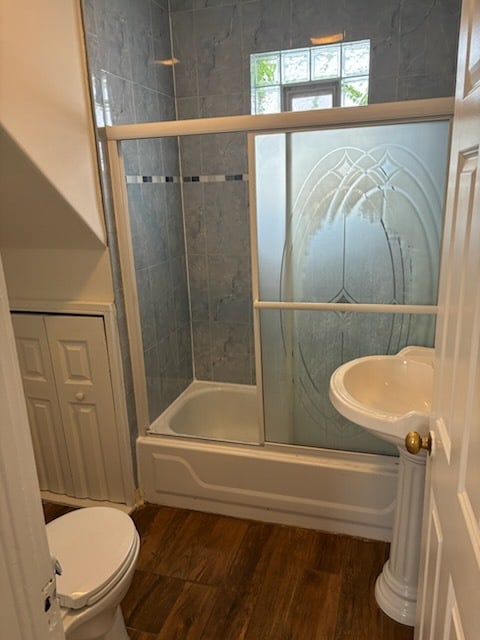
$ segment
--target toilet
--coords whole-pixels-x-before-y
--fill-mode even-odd
[[[117,509],[99,506],[76,510],[55,519],[46,526],[50,551],[61,567],[61,575],[57,576],[56,585],[64,631],[67,640],[128,640],[120,604],[132,581],[140,545],[139,535],[132,520],[128,515]]]

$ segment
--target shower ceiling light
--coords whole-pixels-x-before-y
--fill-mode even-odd
[[[310,39],[312,45],[322,45],[331,44],[343,41],[344,37],[344,33],[335,33],[337,34],[332,34],[324,36],[312,37]]]
[[[156,64],[160,64],[166,66],[172,66],[177,64],[180,62],[177,58],[173,57],[169,59],[158,60],[154,60],[155,65]]]

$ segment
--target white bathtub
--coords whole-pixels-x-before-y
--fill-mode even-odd
[[[137,455],[140,491],[147,502],[241,517],[361,536],[381,540],[390,540],[396,492],[398,459],[386,456],[325,450],[267,443],[259,444],[260,434],[257,417],[255,386],[195,382],[152,424],[147,435],[137,438]]]
[[[258,443],[260,434],[258,425],[256,387],[251,385],[247,385],[194,381],[150,427],[148,433],[157,434],[186,436],[231,442]]]

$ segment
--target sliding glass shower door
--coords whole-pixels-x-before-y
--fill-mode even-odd
[[[427,306],[436,304],[449,126],[447,120],[255,135],[255,175],[258,278],[258,300],[271,304],[259,310],[265,437],[267,441],[367,452],[395,453],[393,448],[340,417],[327,398],[330,375],[342,362],[368,354],[394,354],[408,344],[433,346],[436,317]],[[329,303],[320,310],[297,309],[299,303]],[[395,314],[377,305],[395,305]],[[412,313],[410,305],[427,305]]]

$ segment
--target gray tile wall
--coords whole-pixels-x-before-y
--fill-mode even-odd
[[[181,62],[175,66],[176,95],[179,117],[200,117],[249,113],[250,107],[249,55],[253,53],[311,46],[310,37],[344,32],[346,42],[370,38],[372,45],[370,103],[453,95],[460,0],[353,0],[170,0],[174,55]]]
[[[191,301],[192,322],[195,362],[195,374],[198,379],[251,384],[255,382],[254,369],[251,287],[248,211],[248,183],[243,181],[228,181],[220,183],[188,183],[184,185],[184,201]]]
[[[192,380],[192,353],[180,187],[178,183],[156,184],[128,184],[131,224],[145,360],[150,419],[154,420]],[[104,154],[101,127],[105,124],[120,124],[175,119],[172,70],[153,61],[171,57],[168,0],[83,0],[83,6],[89,67],[97,124],[99,128],[100,152]],[[179,175],[177,139],[139,141],[124,143],[126,175]],[[137,434],[131,373],[114,223],[107,178],[104,174],[106,214],[115,275],[115,287],[126,379],[132,447]]]
[[[460,0],[369,0],[362,2],[354,0],[170,0],[174,56],[180,61],[175,67],[177,117],[182,119],[245,114],[250,112],[249,54],[258,52],[310,46],[310,36],[344,32],[347,41],[370,38],[372,42],[370,103],[453,95],[453,90]],[[184,208],[188,253],[196,376],[203,379],[250,383],[255,380],[251,316],[246,310],[250,304],[250,269],[248,245],[248,192],[243,185],[193,183],[184,189]],[[243,134],[185,137],[181,142],[183,175],[214,174],[238,174],[247,172],[246,139]]]
[[[309,36],[345,32],[345,40],[372,39],[370,102],[379,102],[452,95],[460,0],[322,0],[169,0],[114,0],[83,0],[87,34],[87,43],[99,126],[106,117],[112,124],[250,113],[249,53],[310,45]],[[196,378],[247,383],[255,381],[252,334],[247,182],[191,183],[183,183],[185,229],[188,251],[185,259],[182,242],[179,183],[129,185],[136,263],[144,336],[151,415],[155,417],[190,378],[191,366],[185,264],[189,274]],[[139,175],[180,175],[245,174],[247,169],[245,138],[243,134],[188,137],[181,141],[181,171],[174,140],[136,142],[125,145],[127,174]],[[173,33],[173,55],[181,61],[174,67],[175,79],[170,68],[154,64],[153,60],[172,57],[168,9]],[[115,228],[109,221],[109,237],[115,249]],[[121,285],[116,284],[117,299],[122,301]],[[129,381],[129,407],[134,396]],[[126,355],[126,333],[122,337]]]

